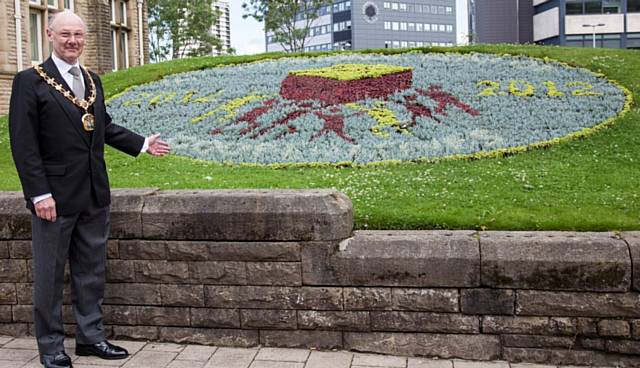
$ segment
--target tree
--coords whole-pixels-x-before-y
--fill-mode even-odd
[[[221,41],[211,33],[211,28],[218,20],[219,14],[212,6],[212,0],[186,0],[182,1],[166,0],[148,0],[151,58],[154,62],[165,60],[169,54],[173,58],[181,58],[187,56],[198,56],[210,54],[214,47],[219,50],[223,47]]]
[[[313,22],[316,18],[320,9],[333,3],[333,0],[245,0],[242,6],[245,11],[244,17],[252,17],[260,22],[264,22],[266,33],[272,33],[275,40],[288,52],[303,51],[309,34],[309,30]]]

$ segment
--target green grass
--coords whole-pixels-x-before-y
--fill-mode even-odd
[[[611,127],[589,138],[511,156],[493,159],[396,164],[358,168],[313,167],[305,168],[281,168],[229,166],[174,156],[158,159],[147,156],[134,159],[111,149],[106,150],[112,187],[155,187],[163,189],[210,188],[337,188],[349,196],[354,203],[357,229],[416,229],[563,230],[594,231],[617,230],[640,230],[640,111],[638,107],[640,92],[640,53],[631,50],[562,48],[555,47],[498,45],[455,48],[457,52],[480,52],[522,54],[537,57],[548,57],[603,73],[631,90],[634,95],[634,108]],[[107,95],[113,95],[132,85],[159,79],[164,75],[220,65],[252,61],[267,57],[282,57],[281,53],[246,57],[197,58],[144,66],[106,75],[103,79]],[[21,190],[10,155],[6,117],[0,120],[0,190]]]

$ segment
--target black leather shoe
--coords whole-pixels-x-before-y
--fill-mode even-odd
[[[45,368],[72,368],[71,360],[69,356],[63,351],[62,351],[52,355],[43,355],[40,357],[40,361]]]
[[[112,344],[105,340],[95,344],[76,344],[76,348],[75,353],[79,356],[95,356],[99,357],[103,359],[113,360],[120,359],[124,359],[128,357],[128,351],[121,347]]]

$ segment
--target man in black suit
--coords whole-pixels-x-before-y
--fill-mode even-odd
[[[64,351],[63,340],[62,305],[64,270],[67,258],[70,264],[73,308],[77,324],[76,333],[76,355],[97,355],[105,359],[120,359],[128,357],[128,351],[108,342],[104,332],[102,306],[105,279],[106,245],[109,229],[110,192],[104,157],[104,143],[135,157],[143,151],[156,156],[167,155],[170,147],[156,135],[145,138],[113,123],[105,108],[103,90],[99,77],[80,66],[79,59],[85,45],[86,27],[81,18],[68,10],[54,15],[47,30],[47,35],[53,46],[52,56],[39,66],[18,73],[13,82],[9,116],[12,153],[28,207],[32,212],[32,239],[35,274],[34,293],[34,319],[36,335],[41,361],[45,367],[72,367],[71,361]]]

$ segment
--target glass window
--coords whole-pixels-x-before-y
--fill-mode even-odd
[[[121,17],[120,22],[121,24],[126,26],[127,24],[127,3],[123,1],[119,3],[121,4],[120,5],[121,10],[120,13]]]
[[[425,5],[422,7],[423,13],[430,13],[430,7],[429,5]]]
[[[602,47],[609,48],[620,48],[621,46],[621,41],[620,36],[616,35],[604,35],[603,39],[603,43]]]
[[[392,47],[395,48],[399,48],[400,46],[400,42],[398,41],[393,41],[392,43]]]
[[[391,9],[394,10],[398,10],[398,3],[393,2],[392,4],[391,2]]]
[[[621,9],[621,5],[622,5],[620,0],[603,0],[603,7],[602,12],[605,14],[609,13],[610,14],[620,13]]]
[[[438,7],[434,5],[431,5],[430,9],[432,14],[437,14]]]
[[[391,41],[385,41],[385,48],[390,48],[391,46]]]
[[[386,30],[390,30],[391,28],[391,22],[387,21],[385,21],[384,24],[384,29]]]
[[[29,0],[29,3],[32,4],[38,5],[42,5],[42,0]]]
[[[425,32],[429,32],[431,31],[431,27],[430,24],[424,24],[424,30]]]
[[[120,65],[121,65],[123,69],[125,69],[129,67],[128,58],[128,36],[127,32],[123,31],[120,35],[120,49],[119,47]]]
[[[119,69],[118,68],[118,50],[116,46],[117,44],[117,34],[116,30],[112,30],[111,36],[112,54],[112,67],[114,71]]]
[[[453,32],[453,25],[446,25],[446,32]]]
[[[627,0],[627,11],[630,12],[640,12],[640,0]]]
[[[447,15],[451,15],[453,12],[453,8],[451,7],[445,7],[445,12]]]
[[[410,47],[411,48],[416,46],[416,43],[413,41],[409,41],[408,43],[408,47]]]
[[[57,0],[47,0],[47,6],[50,8],[57,8],[58,4],[57,5]]]
[[[440,24],[439,27],[439,31],[441,32],[445,32],[446,29],[444,24]]]
[[[397,22],[392,22],[392,30],[394,31],[398,31],[399,29],[399,23]]]
[[[585,3],[585,13],[588,14],[601,14],[602,10],[602,1],[598,0],[587,0]]]
[[[417,32],[421,32],[423,31],[423,27],[422,23],[417,23],[416,26],[416,30]]]
[[[438,6],[438,14],[443,15],[445,14],[445,7],[443,6]]]
[[[111,18],[111,22],[114,23],[116,22],[116,7],[115,0],[110,0]],[[118,69],[113,69],[116,70]]]
[[[73,0],[64,0],[64,8],[69,10],[74,11],[74,4]]]
[[[42,15],[40,11],[35,10],[31,10],[29,14],[30,40],[31,62],[38,63],[42,61],[42,56],[43,52],[42,47]]]
[[[422,5],[418,4],[416,4],[415,7],[415,12],[417,13],[421,13],[422,11]]]
[[[415,23],[411,23],[411,22],[407,24],[408,31],[414,32],[416,30]]]
[[[403,31],[407,31],[407,23],[405,22],[400,22],[400,30]]]
[[[423,41],[417,41],[416,43],[417,47],[422,47],[424,45]]]
[[[383,8],[388,9],[390,8],[390,3],[388,2],[384,2],[383,4]]]
[[[407,4],[405,3],[400,3],[399,6],[399,10],[402,11],[407,11]]]
[[[408,47],[408,42],[406,41],[401,41],[401,47],[404,48]]]
[[[566,6],[566,12],[568,15],[577,14],[583,14],[583,4],[582,0],[577,1],[573,0],[574,1],[568,0]]]

